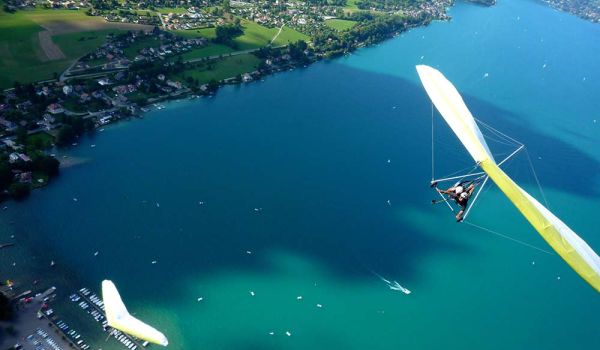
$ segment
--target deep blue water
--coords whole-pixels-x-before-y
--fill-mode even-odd
[[[104,277],[115,280],[131,310],[165,330],[174,349],[440,348],[521,349],[595,348],[600,345],[597,317],[600,311],[600,298],[560,258],[466,225],[457,225],[448,209],[431,206],[431,105],[420,84],[413,66],[423,63],[439,68],[456,84],[475,116],[526,144],[551,209],[599,251],[598,231],[600,139],[599,132],[600,50],[600,27],[532,1],[504,1],[490,8],[459,3],[451,10],[452,22],[438,22],[342,58],[266,78],[264,82],[224,88],[214,98],[171,103],[166,110],[149,112],[143,120],[111,126],[64,153],[85,162],[66,169],[51,186],[36,192],[24,203],[9,203],[1,236],[14,234],[21,248],[1,253],[2,274],[13,275],[16,280],[49,279],[63,284],[97,286]],[[512,206],[493,187],[482,196],[471,221],[542,249],[550,249]],[[473,163],[438,117],[436,123],[436,174],[448,174]],[[505,170],[536,197],[541,197],[524,153],[509,163]],[[372,272],[400,282],[414,292],[408,296],[390,291]],[[43,277],[50,260],[56,260],[55,277]],[[491,141],[489,147],[499,155],[510,149]]]

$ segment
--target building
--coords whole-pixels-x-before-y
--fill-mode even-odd
[[[50,104],[47,108],[47,111],[52,114],[59,114],[64,112],[64,111],[63,107],[60,104],[56,103],[52,103],[54,104]]]

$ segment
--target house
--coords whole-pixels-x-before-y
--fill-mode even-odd
[[[111,83],[109,79],[108,78],[98,79],[98,84],[102,86],[110,85]]]
[[[47,123],[53,123],[55,122],[55,118],[52,116],[48,114],[44,114],[43,116],[43,120]]]
[[[111,121],[112,117],[113,116],[108,115],[108,116],[101,117],[99,120],[99,124],[101,125],[105,125],[109,123]]]
[[[64,85],[66,86],[63,86],[62,90],[64,94],[68,96],[69,95],[73,92],[73,90],[72,86],[68,85]]]
[[[59,114],[64,112],[64,111],[63,107],[60,104],[56,103],[52,103],[54,104],[50,104],[47,108],[47,111],[52,114]]]
[[[4,126],[7,131],[12,131],[17,128],[17,125],[13,122],[7,120],[1,117],[0,118],[0,125]]]
[[[19,149],[22,147],[18,145],[17,145],[15,141],[8,139],[4,139],[3,142],[5,145],[15,150]]]
[[[165,78],[164,74],[159,74],[157,77],[158,80],[163,81],[165,80]]]
[[[16,177],[20,183],[31,183],[32,181],[32,172],[23,172],[21,173],[16,175]]]
[[[167,80],[166,84],[171,87],[175,88],[176,89],[180,89],[182,88],[182,84],[180,82],[176,81]]]
[[[14,163],[18,161],[20,159],[18,154],[14,152],[9,155],[9,161],[10,163]]]
[[[248,73],[244,73],[242,76],[242,81],[245,82],[249,82],[253,80],[252,76]]]
[[[33,105],[31,101],[27,100],[28,101],[25,101],[16,105],[17,109],[21,111],[25,111],[32,107],[32,105]]]

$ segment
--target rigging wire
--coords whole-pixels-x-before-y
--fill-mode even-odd
[[[463,220],[467,218],[467,217],[477,200],[481,192],[484,188],[486,184],[489,179],[489,176],[485,176],[485,178],[480,188],[475,195],[475,196],[471,202],[471,203],[467,209],[463,216]]]
[[[486,135],[487,138],[495,142],[508,146],[518,145],[519,147],[498,164],[500,165],[506,162],[524,148],[529,165],[537,185],[542,195],[545,205],[549,207],[547,200],[527,149],[524,144],[505,134],[476,118],[474,118],[477,122],[495,136]],[[431,104],[432,112],[431,128],[432,146],[432,183],[435,181],[444,181],[456,179],[460,181],[469,176],[480,175],[479,173],[471,174],[478,168],[478,164],[472,167],[468,167],[454,172],[450,174],[444,179],[435,180],[435,157],[434,147],[435,143],[434,138],[434,108]],[[469,221],[463,220],[463,222],[473,227],[538,251],[551,255],[555,255],[554,253],[523,241],[517,239],[510,236],[473,223]],[[491,187],[484,188],[490,177],[483,175],[485,178],[480,189],[479,189],[465,213],[464,218],[465,220],[480,195],[485,195]],[[436,191],[452,211],[454,211],[448,200],[438,191]],[[452,176],[469,168],[468,174],[453,177]]]
[[[434,181],[434,171],[435,167],[434,160],[435,162],[434,145],[434,106],[432,102],[431,104],[431,145],[432,143],[431,152],[431,165],[432,181]]]
[[[467,224],[487,232],[512,241],[547,254],[551,255],[555,255],[555,254],[547,250],[538,247],[528,243],[514,238],[496,231],[487,228],[474,224],[471,222],[463,221]]]
[[[476,118],[474,118],[478,123],[482,125],[486,128],[493,132],[494,132],[498,135],[503,136],[505,139],[510,140],[515,143],[519,145],[523,145],[524,144],[507,135],[494,128],[480,120]]]
[[[550,209],[547,199],[541,185],[531,159],[529,153],[527,149],[525,149],[526,151],[527,158],[535,180],[540,191],[545,204],[548,209]]]

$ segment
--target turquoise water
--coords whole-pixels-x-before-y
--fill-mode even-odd
[[[363,349],[420,348],[539,349],[594,348],[600,345],[597,317],[600,311],[600,298],[558,257],[466,225],[457,225],[447,208],[430,206],[431,106],[417,79],[414,64],[425,63],[439,68],[459,87],[475,115],[526,144],[552,210],[600,251],[599,183],[600,142],[599,103],[600,79],[600,27],[530,1],[503,1],[491,9],[460,3],[450,11],[454,20],[411,31],[393,40],[340,59],[269,77],[263,82],[224,88],[212,99],[171,103],[167,109],[148,113],[144,120],[112,126],[64,153],[83,162],[64,170],[57,181],[22,203],[8,203],[0,241],[14,233],[19,249],[1,251],[1,273],[25,284],[34,279],[67,287],[96,286],[106,277],[114,280],[132,311],[165,331],[173,349]],[[506,199],[493,189],[485,192],[471,216],[473,222],[537,247],[548,248]],[[437,118],[436,175],[447,174],[471,164],[466,154]],[[519,155],[505,169],[536,196],[541,198],[524,153]],[[409,296],[389,290],[372,272],[397,281],[414,292]],[[50,260],[57,261],[53,277],[44,277]],[[500,155],[508,149],[491,141],[489,146]]]

